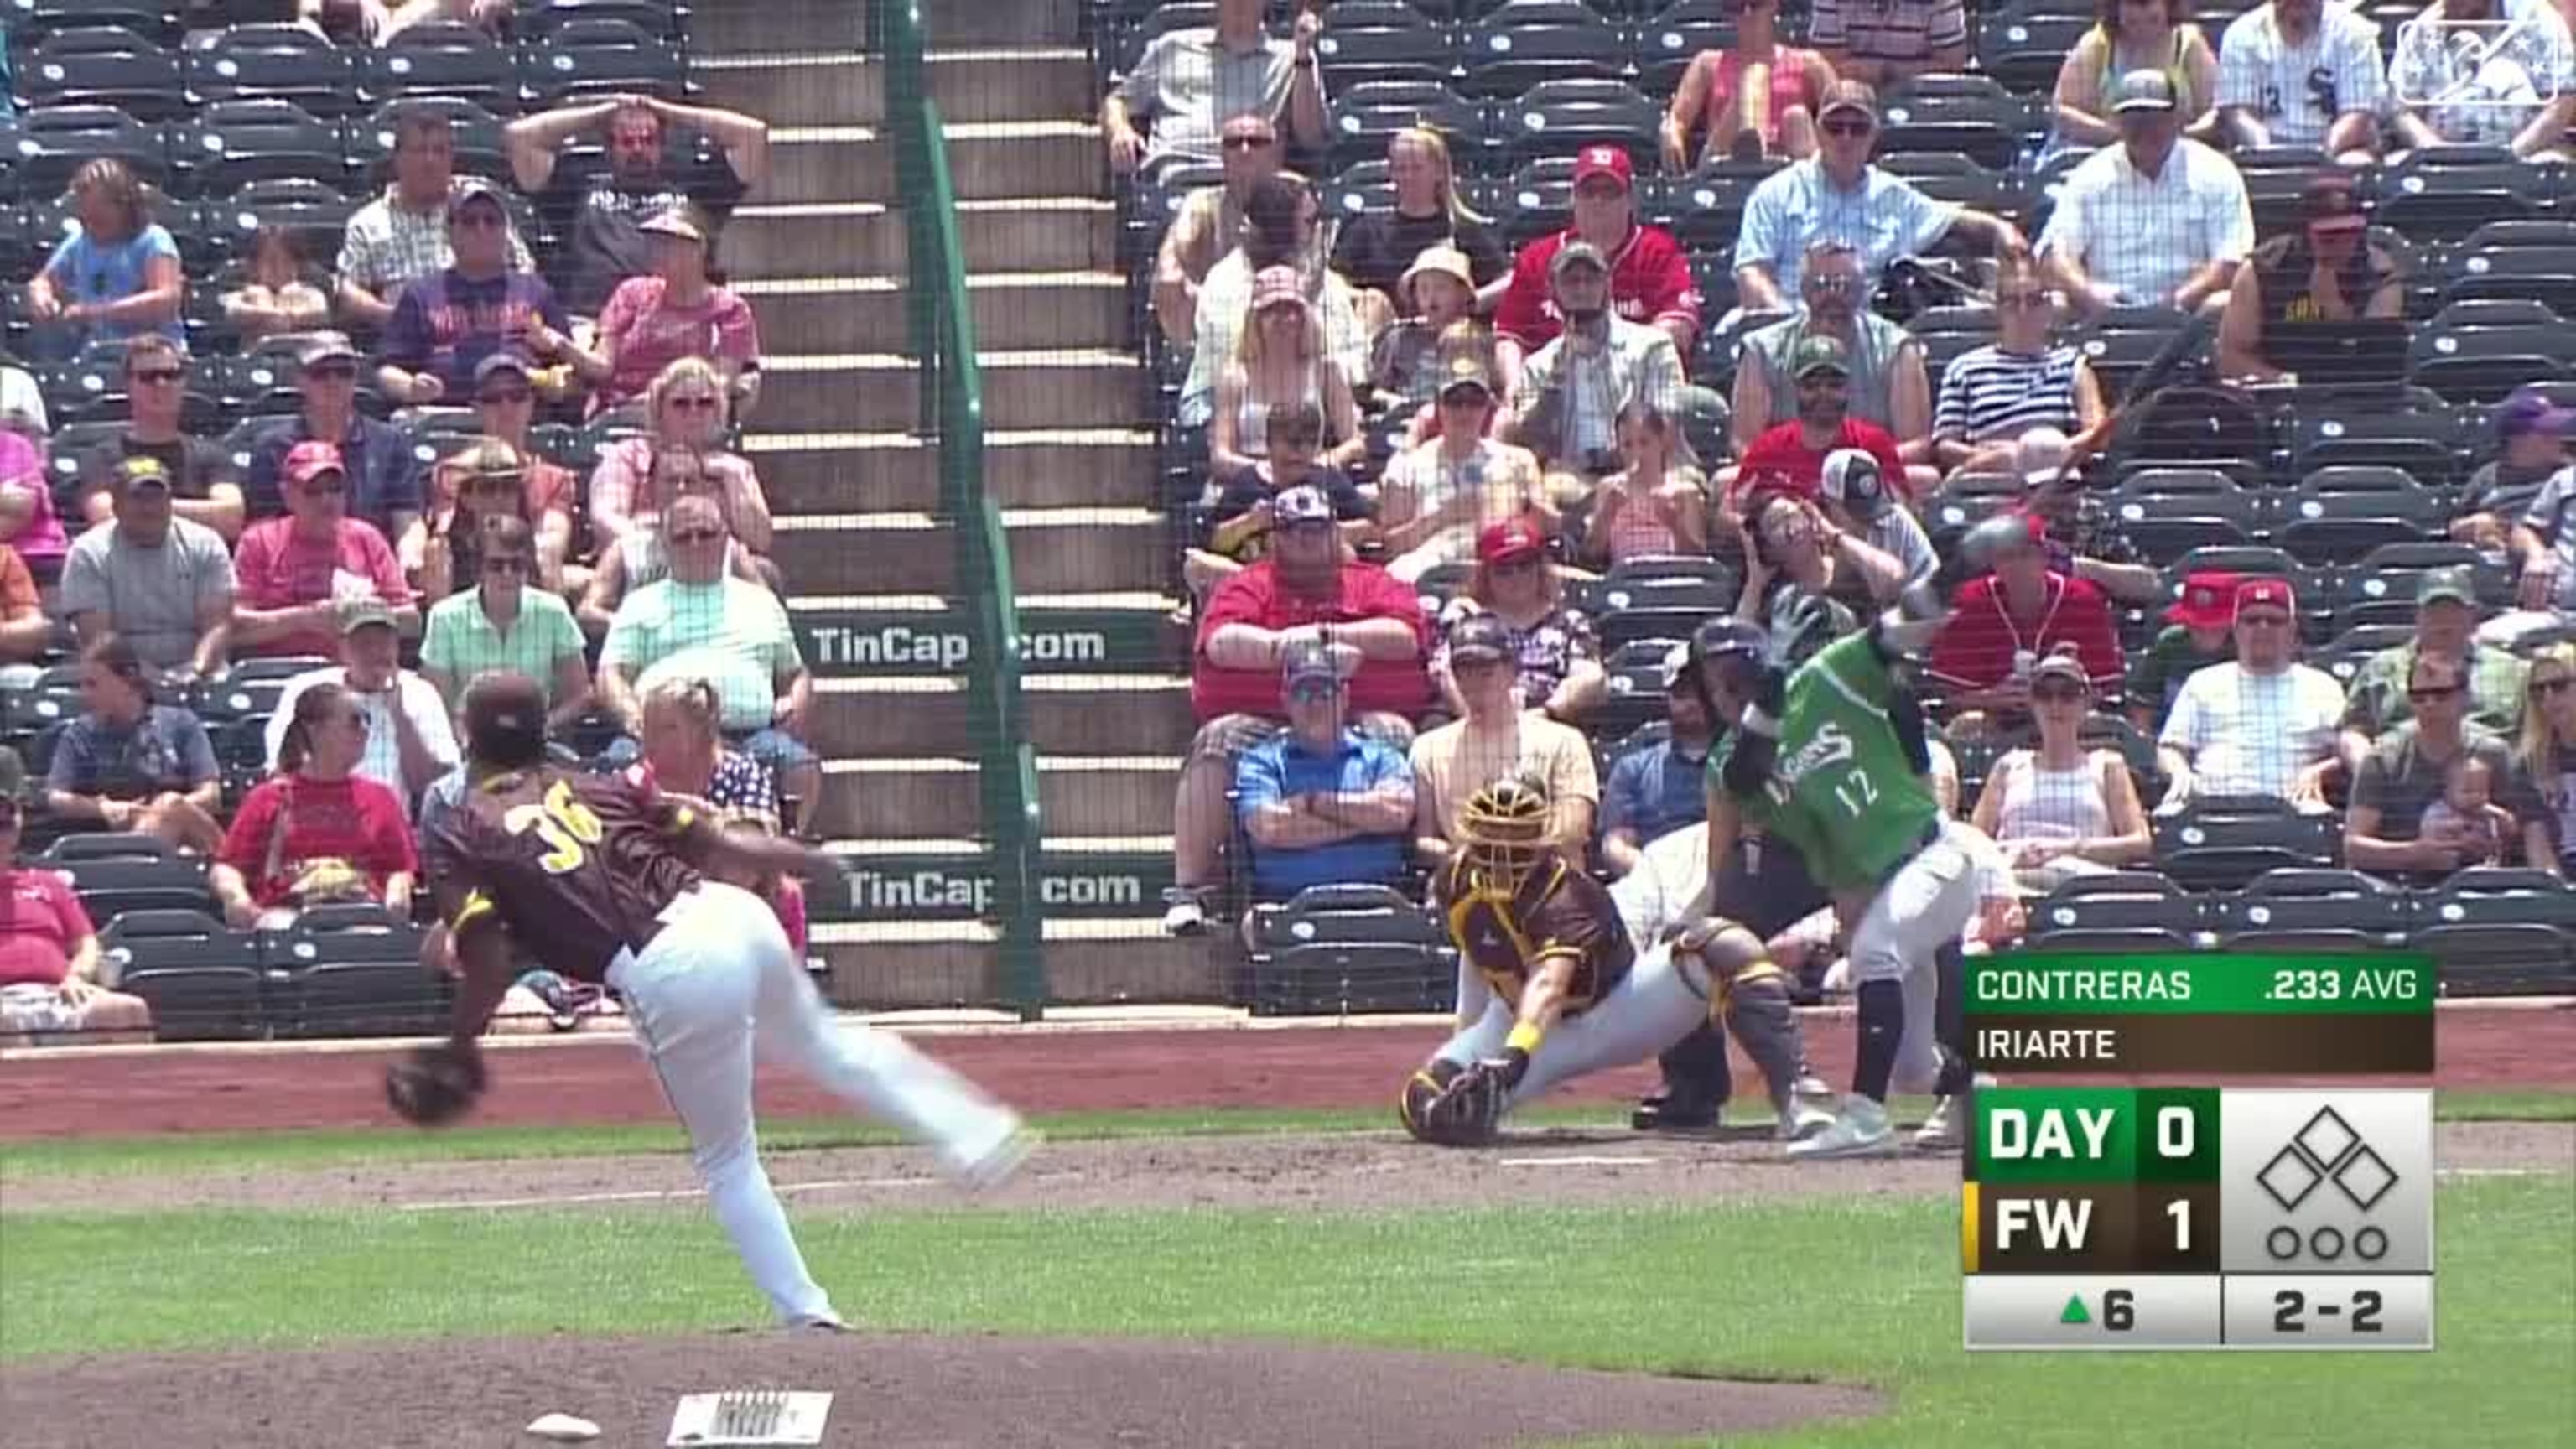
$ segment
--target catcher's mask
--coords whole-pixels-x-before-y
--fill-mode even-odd
[[[1471,868],[1491,884],[1513,889],[1536,865],[1548,846],[1549,802],[1545,791],[1532,781],[1509,776],[1480,788],[1466,803],[1460,819],[1461,841]]]

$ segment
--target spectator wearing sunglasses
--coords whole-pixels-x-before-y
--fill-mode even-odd
[[[238,589],[232,616],[231,641],[237,658],[333,654],[343,600],[371,595],[389,608],[398,624],[417,624],[414,594],[390,544],[370,522],[348,516],[349,470],[338,448],[329,442],[305,441],[287,452],[284,469],[288,510],[286,517],[264,519],[248,527],[234,556]]]
[[[1246,113],[1227,119],[1221,132],[1222,174],[1219,184],[1193,189],[1182,201],[1159,242],[1152,294],[1152,310],[1168,342],[1184,347],[1193,341],[1198,290],[1216,264],[1236,248],[1245,224],[1246,206],[1255,187],[1281,171],[1283,151],[1274,123],[1264,115]]]
[[[1608,698],[1608,678],[1593,625],[1582,609],[1567,600],[1562,570],[1546,555],[1546,536],[1528,519],[1515,518],[1486,527],[1479,538],[1475,566],[1466,588],[1444,611],[1441,621],[1444,635],[1429,664],[1432,678],[1453,718],[1465,716],[1467,706],[1455,679],[1447,636],[1465,619],[1482,615],[1502,623],[1515,649],[1524,707],[1556,721],[1578,726]]]
[[[459,186],[447,210],[454,265],[405,284],[386,327],[376,376],[379,389],[397,403],[422,406],[470,398],[476,368],[485,358],[506,351],[522,351],[594,385],[609,380],[609,363],[573,342],[570,316],[542,275],[511,268],[509,216],[499,191],[489,183],[471,177]]]
[[[515,672],[535,682],[546,695],[550,724],[571,722],[589,706],[592,689],[583,636],[564,598],[534,583],[534,535],[515,512],[488,516],[478,524],[481,536],[472,577],[459,579],[464,586],[430,607],[421,654],[421,676],[453,710],[461,707],[462,692],[478,675],[493,671]]]
[[[2107,411],[2099,378],[2080,350],[2054,340],[2059,302],[2030,252],[2016,249],[1998,260],[1995,288],[1996,341],[1956,356],[1944,369],[1932,423],[1935,462],[1945,472],[2005,472],[2012,467],[2020,438],[2035,428],[2052,428],[2070,436],[2096,425]]]
[[[424,505],[421,465],[408,439],[397,428],[362,415],[355,404],[360,355],[345,334],[324,331],[309,338],[298,355],[299,412],[262,434],[252,451],[245,490],[248,515],[254,519],[272,519],[292,504],[281,488],[285,461],[293,448],[310,441],[329,443],[347,472],[346,514],[367,523],[388,540],[405,537]]]
[[[474,405],[482,437],[509,448],[519,458],[524,475],[520,511],[535,533],[536,583],[576,599],[587,586],[591,569],[573,561],[573,514],[581,484],[569,470],[538,455],[530,439],[537,398],[528,361],[512,352],[487,357],[476,369]],[[454,475],[433,475],[432,506],[452,506]]]
[[[451,723],[451,710],[436,687],[420,674],[402,667],[396,616],[381,601],[360,597],[337,608],[339,662],[299,674],[286,683],[268,723],[266,742],[272,768],[280,768],[297,699],[306,691],[327,684],[344,690],[365,717],[369,733],[355,773],[384,785],[398,797],[408,820],[423,792],[461,760]]]
[[[2044,895],[2068,878],[2144,863],[2151,851],[2151,831],[2126,761],[2117,750],[2085,748],[2081,734],[2096,694],[2083,662],[2069,649],[2045,654],[2031,669],[2028,698],[2037,729],[2037,744],[2008,751],[1990,767],[1971,821],[1998,843],[2024,894]]]
[[[1400,877],[1415,805],[1412,769],[1403,749],[1351,726],[1347,683],[1333,649],[1317,641],[1298,641],[1284,649],[1281,672],[1287,729],[1244,751],[1235,768],[1236,810],[1250,844],[1253,897],[1260,902],[1284,902],[1309,887],[1339,884],[1391,884]]]
[[[1174,28],[1155,37],[1101,103],[1100,123],[1112,170],[1153,180],[1174,165],[1216,165],[1222,123],[1247,112],[1274,119],[1297,146],[1320,147],[1328,141],[1326,99],[1315,48],[1323,20],[1315,8],[1301,7],[1289,39],[1271,35],[1265,30],[1262,0],[1218,0],[1211,25]]]
[[[717,502],[733,539],[753,553],[767,554],[771,541],[771,514],[752,464],[724,447],[731,417],[722,373],[703,359],[682,358],[667,366],[644,395],[649,434],[621,440],[603,452],[590,482],[589,511],[593,542],[603,555],[633,529],[653,526],[679,491],[704,492]],[[676,459],[686,467],[669,466]]]
[[[2468,810],[2440,810],[2455,772],[2469,760],[2483,768],[2490,789],[2504,781],[2503,802],[2514,818],[2514,851],[2533,861],[2553,857],[2545,806],[2516,771],[2512,751],[2503,739],[2469,724],[2469,677],[2457,658],[2423,653],[2415,658],[2404,683],[2413,716],[2370,749],[2355,772],[2344,835],[2345,863],[2357,869],[2402,878],[2437,879],[2464,865],[2493,863],[2498,842],[2483,838],[2485,801]]]
[[[137,456],[118,461],[107,491],[112,517],[86,531],[74,544],[65,564],[60,603],[85,647],[115,637],[130,647],[167,684],[211,677],[225,664],[236,589],[235,563],[221,535],[177,515],[169,477],[156,457]]]
[[[1859,256],[1862,284],[1873,286],[1891,261],[1928,252],[1956,230],[1993,251],[2020,241],[2017,227],[1984,212],[1934,200],[1910,183],[1871,163],[1880,123],[1877,94],[1870,84],[1844,77],[1826,88],[1817,118],[1820,141],[1815,156],[1796,162],[1764,179],[1748,198],[1733,262],[1740,301],[1746,312],[1786,312],[1802,294],[1801,273],[1809,249],[1822,241],[1840,243]]]
[[[1810,244],[1800,275],[1800,308],[1793,317],[1752,330],[1742,341],[1731,401],[1731,427],[1738,452],[1746,451],[1766,431],[1799,418],[1802,404],[1791,364],[1809,338],[1831,338],[1841,346],[1847,365],[1846,409],[1850,417],[1886,430],[1896,439],[1907,470],[1891,477],[1910,497],[1935,486],[1932,396],[1923,347],[1901,326],[1869,310],[1860,256],[1846,243],[1828,239]]]
[[[2552,851],[2529,859],[2530,864],[2565,877],[2576,860],[2576,645],[2554,644],[2536,651],[2531,658],[2523,725],[2516,747],[2516,762],[2522,781],[2542,800]]]
[[[2320,0],[2269,0],[2229,22],[2220,40],[2217,100],[2222,128],[2237,146],[2251,150],[2277,146],[2313,148],[2346,165],[2374,161],[2379,148],[2377,118],[2389,103],[2377,25],[2348,5]]]
[[[2233,625],[2237,658],[2197,669],[2185,682],[2158,738],[2159,767],[2169,783],[2157,813],[2179,812],[2196,796],[2269,796],[2311,813],[2328,810],[2327,787],[2351,765],[2338,749],[2337,723],[2345,710],[2344,691],[2329,674],[2297,661],[2298,619],[2295,593],[2284,579],[2256,577],[2243,580],[2237,589]]]
[[[2415,580],[2416,621],[2412,638],[2364,658],[2347,687],[2347,708],[2342,720],[2347,757],[2355,758],[2412,716],[2409,684],[2417,658],[2428,656],[2450,659],[2465,672],[2468,723],[2485,732],[2508,738],[2521,727],[2526,664],[2507,649],[2478,641],[2480,607],[2470,568],[2457,566],[2426,570]]]
[[[2112,101],[2122,143],[2094,153],[2070,171],[2038,248],[2052,282],[2080,312],[2093,316],[2120,306],[2168,306],[2189,313],[2223,300],[2254,240],[2251,208],[2243,178],[2226,156],[2181,134],[2182,120],[2171,80],[2160,71],[2136,70],[2123,77]]]
[[[373,731],[370,711],[344,686],[326,682],[313,685],[279,710],[284,727],[275,774],[253,789],[238,808],[209,874],[209,885],[228,923],[239,929],[283,929],[307,906],[373,901],[398,918],[408,917],[419,865],[407,808],[394,790],[360,772]]]
[[[477,584],[481,576],[481,554],[488,525],[508,517],[529,525],[525,462],[515,450],[495,439],[476,439],[435,467],[432,507],[419,525],[397,545],[397,553],[425,608]]]
[[[125,461],[145,457],[157,463],[174,516],[213,530],[229,545],[238,539],[246,523],[247,504],[240,474],[229,452],[213,441],[189,434],[183,424],[188,377],[186,356],[177,344],[155,332],[130,339],[122,362],[130,415],[125,429],[81,458],[83,509],[88,524],[100,524],[113,516],[112,485]]]

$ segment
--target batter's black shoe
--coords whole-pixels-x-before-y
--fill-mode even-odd
[[[1640,1131],[1702,1131],[1712,1129],[1720,1123],[1723,1103],[1665,1093],[1647,1097],[1632,1111],[1631,1128]]]

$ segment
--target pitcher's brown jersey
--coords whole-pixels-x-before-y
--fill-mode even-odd
[[[660,916],[676,897],[699,884],[700,873],[675,854],[680,838],[697,821],[694,810],[623,778],[542,768],[495,777],[475,788],[435,826],[426,844],[429,875],[451,928],[460,936],[485,924],[505,924],[520,949],[560,975],[601,983],[621,950],[640,951],[661,928]]]
[[[1600,1001],[1630,972],[1635,951],[1609,891],[1553,851],[1545,853],[1512,891],[1499,890],[1470,865],[1463,850],[1451,857],[1435,876],[1433,894],[1456,948],[1504,1001],[1516,1007],[1531,974],[1549,957],[1570,956],[1576,961],[1564,1012],[1570,1018]]]

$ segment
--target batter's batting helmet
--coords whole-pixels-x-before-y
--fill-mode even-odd
[[[1460,842],[1473,869],[1500,886],[1513,887],[1535,866],[1548,845],[1550,806],[1546,790],[1536,782],[1520,776],[1508,776],[1476,790],[1462,810],[1459,823]]]

